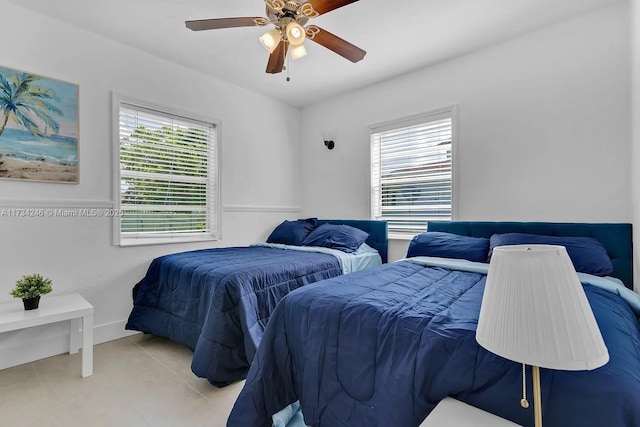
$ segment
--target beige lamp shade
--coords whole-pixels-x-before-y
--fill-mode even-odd
[[[280,30],[276,29],[272,29],[262,35],[259,39],[264,48],[270,53],[274,51],[280,42],[281,38]]]
[[[295,60],[303,57],[307,55],[307,51],[304,45],[305,44],[301,44],[296,46],[292,46],[290,50],[291,58]]]
[[[304,41],[306,37],[305,30],[301,25],[296,22],[290,22],[286,28],[286,36],[289,43],[293,46],[301,45]]]
[[[479,317],[476,335],[477,342],[489,351],[512,361],[545,368],[563,370],[591,370],[608,363],[609,355],[594,316],[576,272],[564,246],[542,245],[513,245],[494,248],[490,264]]]

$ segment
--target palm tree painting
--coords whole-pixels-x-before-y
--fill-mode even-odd
[[[0,178],[56,182],[78,183],[78,86],[73,84],[60,81],[21,71],[0,67]]]

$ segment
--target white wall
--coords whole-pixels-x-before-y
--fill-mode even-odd
[[[298,216],[301,189],[299,160],[300,110],[149,55],[68,25],[0,1],[4,18],[0,31],[3,44],[0,65],[80,84],[80,184],[74,185],[0,180],[0,210],[16,207],[104,207],[112,205],[111,90],[134,98],[219,120],[221,124],[222,165],[223,239],[214,243],[167,245],[123,248],[112,246],[112,224],[108,218],[0,218],[0,302],[11,302],[10,290],[21,275],[38,272],[53,279],[55,293],[79,292],[95,306],[96,339],[102,341],[124,336],[124,324],[131,307],[131,288],[144,274],[151,260],[158,255],[208,246],[225,246],[250,243],[266,237],[268,231],[284,218]],[[0,342],[0,368],[68,350],[66,324],[48,327],[2,334]],[[40,304],[47,304],[45,296]]]
[[[634,206],[630,200],[632,176],[631,157],[629,8],[625,2],[534,33],[313,106],[299,110],[100,37],[0,1],[6,19],[0,29],[3,44],[1,65],[80,84],[80,185],[0,181],[0,209],[15,207],[102,207],[111,205],[111,174],[110,91],[221,120],[223,237],[215,246],[243,244],[261,239],[282,218],[309,215],[324,217],[361,218],[369,216],[369,125],[454,104],[459,112],[456,181],[456,217],[462,220],[626,221],[640,217],[640,190],[634,185]],[[131,286],[142,277],[152,257],[209,245],[191,244],[120,248],[111,245],[111,222],[104,218],[1,218],[0,303],[12,300],[8,294],[17,277],[37,271],[54,279],[54,293],[81,292],[96,308],[96,339],[102,341],[122,336],[124,322],[129,312]],[[67,350],[66,324],[1,334],[0,368]],[[634,118],[640,108],[639,56],[634,54]],[[638,0],[633,0],[633,51],[640,49]],[[634,124],[633,170],[640,168],[640,129]],[[407,241],[391,242],[391,260],[404,256]],[[336,148],[329,152],[322,143],[322,131],[335,133]]]
[[[631,115],[632,135],[632,197],[633,207],[634,241],[640,243],[640,0],[631,0],[630,4],[631,46],[631,57],[632,65],[631,69],[632,101]],[[634,253],[635,291],[640,293],[640,251],[636,245]]]
[[[338,216],[369,217],[369,125],[453,105],[458,105],[458,140],[455,149],[455,217],[460,220],[612,221],[631,222],[632,210],[629,196],[631,189],[629,93],[630,89],[628,4],[618,4],[452,60],[303,109],[303,205],[305,214],[325,217]],[[393,241],[390,246],[390,259],[404,257],[408,241]],[[321,133],[325,130],[334,130],[337,146],[330,152],[322,145]]]

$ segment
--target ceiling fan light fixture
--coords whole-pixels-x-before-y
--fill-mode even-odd
[[[186,27],[193,31],[199,31],[241,27],[260,27],[272,25],[272,29],[258,37],[260,42],[269,54],[266,70],[267,74],[277,74],[286,69],[285,62],[289,59],[299,59],[307,55],[307,51],[304,45],[306,38],[354,63],[361,61],[367,55],[365,51],[335,35],[314,25],[308,25],[310,20],[342,7],[358,1],[359,0],[262,0],[265,4],[265,17],[257,17],[253,16],[190,20],[185,22]]]
[[[265,33],[260,37],[260,41],[262,45],[269,53],[273,53],[276,48],[280,42],[281,38],[280,32],[277,28],[269,31]]]
[[[290,50],[291,58],[294,60],[299,59],[307,55],[307,51],[304,45],[305,44],[301,44],[296,46],[292,46]]]
[[[289,23],[286,27],[286,34],[288,42],[293,46],[301,45],[304,41],[306,37],[304,28],[299,24],[294,21]]]

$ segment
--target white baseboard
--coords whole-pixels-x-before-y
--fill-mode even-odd
[[[128,336],[129,336],[141,333],[137,331],[125,330],[126,320],[123,320],[115,322],[101,325],[98,327],[94,327],[94,345],[114,340]]]
[[[69,352],[69,333],[61,333],[59,327],[56,331],[51,330],[47,333],[23,340],[11,340],[17,341],[8,346],[0,347],[0,369],[3,369],[15,366],[49,357]],[[100,325],[94,327],[94,345],[110,341],[139,333],[140,332],[125,330],[126,320]],[[14,334],[17,332],[10,332]]]

